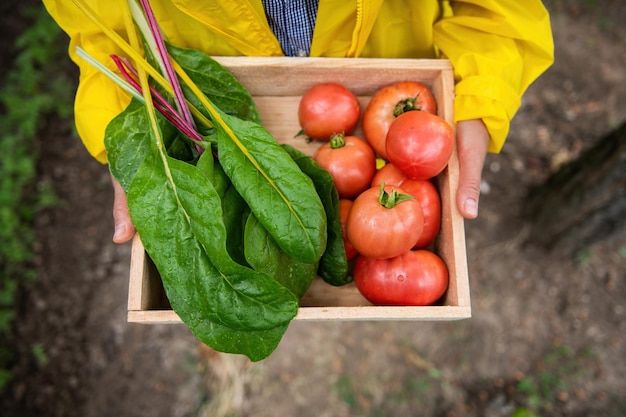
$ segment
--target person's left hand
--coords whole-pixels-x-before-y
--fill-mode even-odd
[[[114,192],[113,214],[115,231],[114,230],[113,242],[120,244],[125,243],[132,239],[135,233],[135,229],[130,217],[128,207],[126,194],[124,190],[117,180],[112,176],[111,176]]]
[[[457,149],[460,167],[459,182],[456,197],[457,208],[463,217],[469,219],[473,219],[477,217],[482,171],[487,152],[490,136],[482,120],[478,119],[457,122],[456,133]]]

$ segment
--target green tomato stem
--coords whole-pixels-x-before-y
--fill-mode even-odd
[[[384,182],[380,184],[379,198],[379,202],[384,208],[391,209],[399,204],[404,201],[416,198],[410,194],[400,193],[393,187],[390,192],[387,192],[384,187],[386,186]]]
[[[399,101],[394,108],[394,116],[397,117],[402,114],[409,111],[417,110],[421,110],[421,107],[416,106],[419,97],[419,93],[414,97],[407,98]]]
[[[341,148],[345,146],[345,142],[344,133],[340,133],[338,134],[334,134],[330,137],[330,141],[329,139],[331,149],[336,149]]]

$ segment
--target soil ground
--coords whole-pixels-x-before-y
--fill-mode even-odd
[[[263,362],[251,363],[243,357],[216,353],[200,344],[183,325],[141,325],[126,323],[130,246],[112,244],[112,195],[107,169],[90,158],[66,122],[51,119],[37,143],[42,155],[38,181],[52,183],[63,204],[42,213],[36,221],[38,280],[21,291],[16,331],[19,359],[13,370],[15,378],[0,398],[1,414],[6,417],[57,417],[326,416],[508,416],[515,415],[620,417],[626,415],[626,237],[622,230],[570,256],[551,254],[526,242],[530,224],[521,214],[527,191],[626,118],[626,26],[626,8],[621,1],[547,1],[551,11],[556,45],[555,65],[531,87],[512,125],[511,134],[501,154],[487,156],[479,219],[465,223],[473,312],[472,319],[450,322],[293,322],[276,352]],[[35,344],[43,345],[46,361],[31,353]]]

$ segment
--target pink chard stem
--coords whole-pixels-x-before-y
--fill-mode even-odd
[[[155,99],[154,103],[157,110],[173,124],[177,128],[184,134],[197,141],[205,141],[194,128],[190,126],[161,94],[152,87],[150,89],[152,95]],[[141,86],[139,84],[136,79],[137,75],[137,72],[127,59],[120,58],[116,55],[111,55],[111,57],[123,77],[130,84],[140,93],[142,92]]]
[[[188,107],[176,74],[171,63],[163,37],[150,4],[149,0],[140,0],[142,8],[145,14],[162,61],[164,65],[167,77],[171,83],[179,110],[184,118],[190,126],[193,126],[195,131],[195,123]]]

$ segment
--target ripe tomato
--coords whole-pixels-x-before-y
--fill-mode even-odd
[[[355,199],[346,221],[346,230],[348,238],[358,253],[371,258],[391,258],[411,249],[419,239],[423,229],[424,221],[419,202],[414,198],[396,186],[384,186],[382,183],[380,187],[373,187],[363,192]]]
[[[339,199],[339,206],[340,216],[343,233],[343,237],[347,260],[349,261],[355,258],[359,254],[347,238],[346,227],[346,221],[350,210],[353,204],[353,201],[348,199]]]
[[[406,178],[393,164],[387,163],[381,168],[377,171],[373,178],[371,187],[378,186],[382,183],[385,183],[387,185],[393,185],[400,186],[401,184]]]
[[[364,112],[362,126],[365,138],[372,146],[378,155],[384,159],[388,160],[385,144],[388,130],[396,117],[405,112],[420,111],[436,114],[436,100],[427,86],[419,82],[411,81],[402,81],[382,88],[375,93]]]
[[[330,173],[333,179],[340,198],[353,198],[369,187],[376,170],[376,158],[373,150],[365,140],[355,136],[344,136],[343,134],[333,135],[329,142],[325,143],[318,148],[313,158],[319,165]]]
[[[398,116],[389,129],[386,141],[386,148],[389,159],[406,177],[417,179],[427,179],[438,175],[446,166],[453,151],[454,143],[454,133],[450,125],[442,117],[424,112],[411,111]]]
[[[374,259],[362,256],[358,257],[355,263],[353,272],[355,285],[364,297],[374,305],[393,305],[422,306],[431,305],[438,301],[444,294],[449,284],[449,275],[447,267],[441,258],[432,252],[425,250],[411,250],[391,259]]]
[[[327,141],[334,134],[342,133],[348,135],[352,132],[358,123],[361,113],[361,108],[359,100],[349,89],[338,83],[322,83],[314,86],[305,92],[300,101],[298,111],[299,122],[304,134],[310,138],[318,140]]]
[[[402,189],[416,198],[421,206],[424,218],[424,226],[423,231],[414,248],[423,248],[429,245],[436,237],[439,233],[441,224],[441,200],[437,189],[433,183],[429,180],[406,179],[402,184]]]

